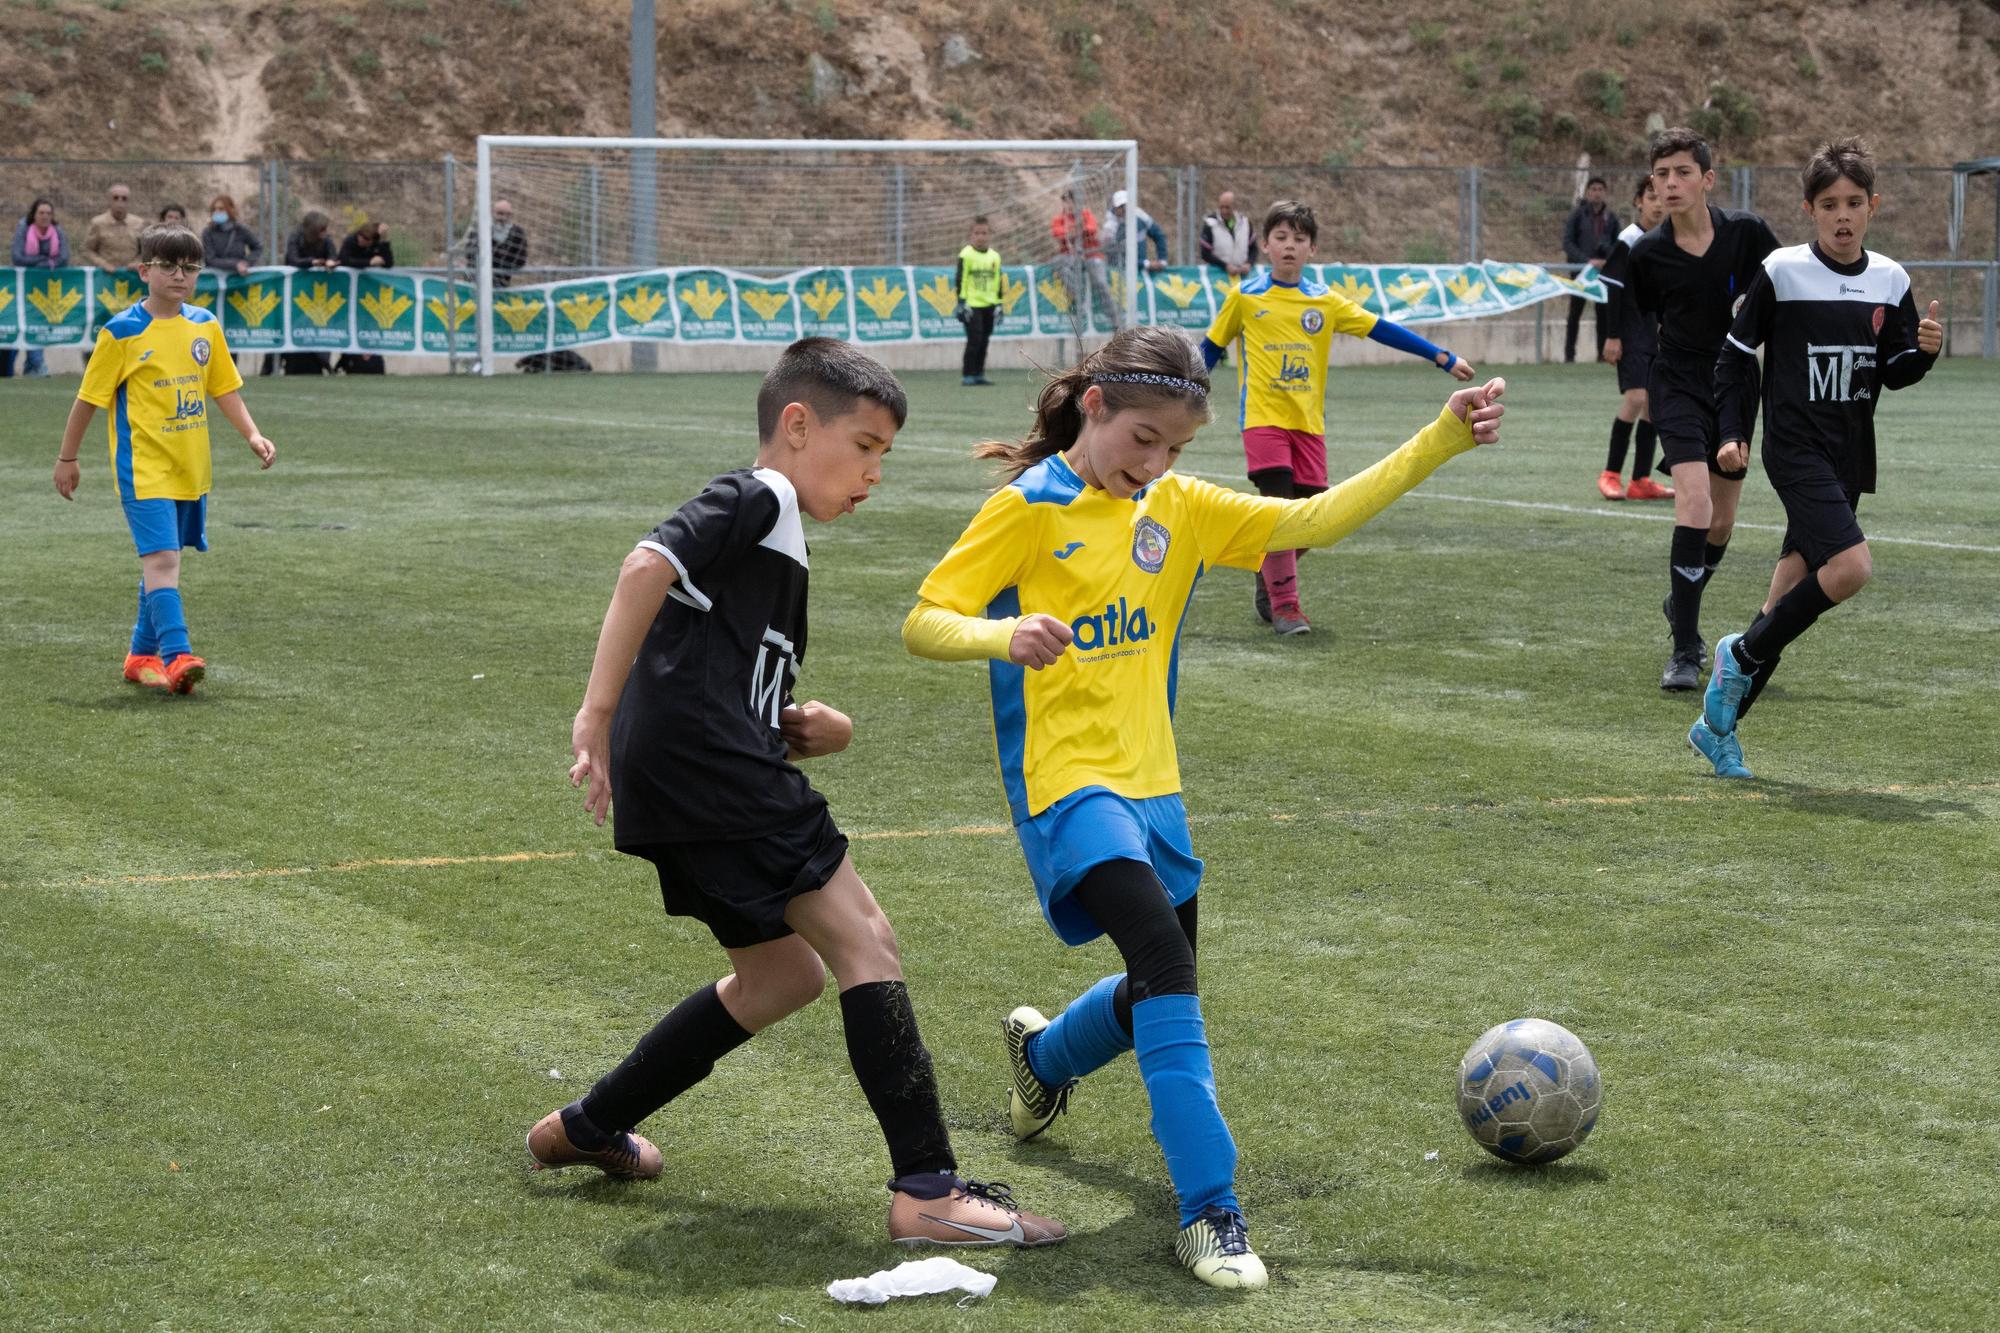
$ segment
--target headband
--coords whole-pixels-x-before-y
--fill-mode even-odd
[[[1172,389],[1206,399],[1209,391],[1206,386],[1186,378],[1142,372],[1099,374],[1093,377],[1093,384],[1121,383],[1153,385]]]

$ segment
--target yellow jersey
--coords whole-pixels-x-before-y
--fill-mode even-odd
[[[1058,453],[1042,460],[991,496],[921,587],[920,598],[959,615],[999,620],[1042,612],[1068,623],[1076,639],[1055,663],[1036,672],[999,659],[989,663],[997,759],[1013,818],[1018,823],[1083,787],[1099,787],[1135,800],[1170,794],[1181,789],[1172,724],[1180,634],[1196,581],[1210,564],[1256,570],[1287,501],[1242,493],[1169,472],[1127,500],[1086,485]]]
[[[1378,318],[1322,283],[1304,277],[1297,286],[1276,283],[1267,269],[1246,278],[1226,299],[1205,337],[1217,348],[1236,343],[1241,386],[1240,413],[1242,429],[1267,426],[1324,435],[1326,378],[1332,336],[1337,332],[1364,338],[1374,329]]]
[[[216,316],[199,306],[184,303],[176,316],[153,317],[141,301],[115,316],[100,331],[78,393],[79,400],[109,411],[108,426],[110,453],[122,500],[197,500],[209,492],[212,474],[205,399],[236,391],[242,384]]]
[[[1002,283],[1002,265],[999,252],[991,248],[979,250],[968,244],[959,251],[958,292],[961,300],[972,310],[994,306],[1000,304]]]

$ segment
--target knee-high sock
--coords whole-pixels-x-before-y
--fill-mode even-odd
[[[1267,552],[1260,568],[1270,602],[1274,610],[1296,615],[1299,608],[1299,593],[1297,575],[1297,553],[1292,550]]]
[[[1609,446],[1605,470],[1615,473],[1622,471],[1633,429],[1633,423],[1614,418],[1611,429]]]
[[[1632,479],[1637,480],[1648,476],[1653,469],[1656,446],[1656,432],[1650,420],[1642,420],[1637,423],[1634,443]]]
[[[1179,1201],[1181,1226],[1189,1225],[1210,1205],[1241,1211],[1233,1189],[1237,1150],[1217,1103],[1213,1073],[1198,996],[1190,994],[1171,994],[1142,1000],[1132,1006],[1137,1057],[1152,1109],[1151,1129],[1162,1149]]]
[[[191,652],[190,639],[181,596],[177,588],[158,588],[145,593],[145,601],[148,618],[158,638],[159,655],[169,663],[178,657]]]
[[[153,626],[147,607],[147,594],[142,578],[139,588],[137,612],[129,650],[130,654],[138,656],[156,655],[159,650],[159,637]]]
[[[1116,994],[1125,977],[1121,973],[1103,978],[1074,1001],[1027,1045],[1028,1063],[1043,1082],[1057,1087],[1098,1069],[1134,1045],[1134,1038],[1119,1022],[1116,1010]]]
[[[1703,547],[1704,553],[1704,566],[1705,572],[1702,582],[1704,590],[1707,582],[1711,579],[1726,553],[1728,543],[1715,544],[1704,539]]]
[[[1740,665],[1750,669],[1768,669],[1787,646],[1802,634],[1827,610],[1836,605],[1821,587],[1818,570],[1810,572],[1775,604],[1769,614],[1760,617],[1735,645]]]
[[[1704,553],[1707,529],[1678,525],[1673,528],[1670,551],[1670,605],[1673,639],[1677,650],[1693,651],[1699,636],[1699,611],[1702,591],[1708,576]]]
[[[859,984],[840,993],[842,1015],[850,1061],[888,1144],[895,1178],[931,1172],[954,1172],[956,1164],[943,1118],[931,1058],[922,1041],[904,981],[883,981]]]
[[[740,1027],[719,998],[717,985],[712,984],[686,998],[657,1024],[616,1068],[598,1080],[579,1105],[590,1124],[609,1134],[631,1129],[710,1074],[719,1059],[751,1039],[751,1033]]]

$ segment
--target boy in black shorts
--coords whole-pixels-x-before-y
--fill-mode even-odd
[[[790,345],[764,380],[758,398],[759,449],[756,467],[722,474],[644,539],[624,561],[573,731],[572,785],[588,782],[586,807],[600,823],[614,806],[616,848],[655,863],[667,912],[701,919],[731,959],[731,974],[686,998],[583,1098],[543,1118],[527,1135],[536,1168],[592,1165],[613,1176],[650,1179],[662,1173],[662,1153],[632,1128],[710,1073],[719,1058],[822,994],[828,968],[837,979],[849,1058],[888,1144],[893,1167],[890,1237],[902,1244],[1043,1245],[1065,1238],[1060,1224],[1018,1210],[1005,1186],[960,1179],[943,1119],[931,1059],[919,1036],[892,929],[852,864],[823,798],[793,762],[845,749],[853,730],[848,717],[816,701],[795,706],[791,691],[806,650],[808,557],[800,515],[828,523],[867,499],[908,408],[902,387],[883,366],[836,339],[808,338]]]
[[[1764,220],[1755,214],[1715,208],[1707,202],[1715,181],[1709,147],[1693,130],[1673,127],[1655,136],[1650,149],[1651,172],[1668,219],[1632,245],[1626,290],[1640,312],[1660,318],[1659,341],[1648,386],[1649,405],[1665,463],[1675,483],[1675,525],[1671,542],[1669,596],[1662,608],[1672,628],[1673,650],[1659,685],[1666,690],[1698,689],[1704,645],[1698,629],[1702,592],[1724,554],[1733,528],[1746,466],[1719,463],[1713,367],[1737,307],[1777,240]]]
[[[1714,672],[1689,740],[1723,778],[1750,778],[1735,732],[1738,721],[1775,670],[1782,650],[1829,608],[1852,597],[1872,576],[1872,556],[1855,514],[1860,494],[1875,490],[1876,467],[1873,419],[1881,389],[1904,389],[1923,378],[1943,347],[1935,300],[1919,320],[1906,271],[1896,261],[1863,248],[1868,225],[1880,204],[1872,161],[1859,139],[1848,139],[1821,147],[1801,173],[1805,205],[1817,237],[1806,245],[1777,250],[1766,258],[1727,337],[1716,371],[1722,464],[1747,463],[1750,426],[1757,409],[1756,349],[1764,347],[1765,469],[1787,511],[1787,529],[1766,602],[1749,628],[1716,644]]]
[[[1605,319],[1612,332],[1603,349],[1603,359],[1616,364],[1621,403],[1613,421],[1605,468],[1599,478],[1599,492],[1606,500],[1672,500],[1675,492],[1650,478],[1657,446],[1646,391],[1657,343],[1657,322],[1652,316],[1639,313],[1624,291],[1632,246],[1666,216],[1650,173],[1640,177],[1634,191],[1635,221],[1624,228],[1599,273],[1610,295]],[[1632,465],[1629,487],[1620,475],[1630,446]]]

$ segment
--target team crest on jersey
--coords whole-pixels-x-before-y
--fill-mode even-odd
[[[1307,334],[1316,334],[1322,329],[1324,322],[1323,313],[1317,309],[1306,309],[1301,316],[1302,327]]]
[[[205,366],[209,363],[211,352],[209,340],[202,338],[197,338],[192,341],[191,348],[191,354],[198,365]]]
[[[1163,568],[1170,543],[1170,534],[1165,527],[1150,517],[1141,517],[1135,528],[1132,556],[1134,563],[1145,572],[1156,574]]]
[[[1886,317],[1887,306],[1878,306],[1873,310],[1871,319],[1873,332],[1878,338],[1884,326]]]

